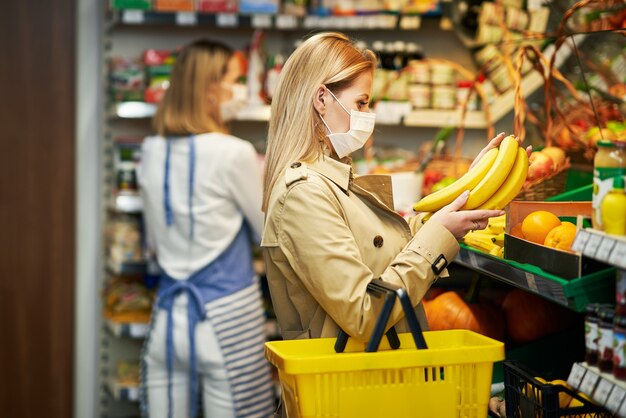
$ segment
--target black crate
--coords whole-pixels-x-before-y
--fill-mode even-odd
[[[575,391],[561,385],[544,384],[532,376],[538,376],[531,371],[523,369],[520,364],[512,361],[504,361],[503,366],[504,374],[506,409],[506,418],[557,418],[561,417],[580,418],[613,418],[614,416],[603,408],[582,397]],[[581,402],[582,406],[570,408],[559,408],[559,393],[565,393]]]

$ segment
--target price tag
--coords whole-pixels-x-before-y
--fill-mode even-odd
[[[296,16],[290,15],[278,15],[276,19],[276,27],[280,29],[293,29],[297,27],[297,20]]]
[[[221,13],[217,14],[216,21],[216,23],[218,27],[237,27],[239,23],[237,14]]]
[[[609,258],[609,262],[614,265],[619,267],[626,268],[626,242],[616,241],[612,252]]]
[[[525,272],[526,281],[527,281],[528,288],[536,292],[538,292],[538,288],[536,283],[535,278],[533,274],[528,272]]]
[[[582,252],[588,239],[590,235],[591,234],[586,231],[581,229],[578,232],[573,243],[572,244],[571,249],[577,252]]]
[[[615,385],[611,393],[606,402],[606,407],[610,412],[616,413],[623,401],[626,396],[626,390],[616,385]]]
[[[129,335],[134,338],[142,338],[146,336],[148,332],[149,328],[149,324],[131,324],[129,328]]]
[[[192,12],[177,12],[176,15],[176,24],[180,26],[193,26],[197,25],[197,17],[196,13]]]
[[[572,387],[577,390],[580,388],[583,379],[586,372],[586,369],[578,363],[573,363],[572,369],[568,378],[567,383]]]
[[[127,10],[124,10],[123,14],[122,15],[122,21],[123,23],[132,24],[140,24],[144,22],[144,11],[142,10],[136,10],[131,9]]]
[[[615,244],[615,241],[610,239],[604,238],[597,251],[596,255],[596,259],[606,262],[608,261],[612,250]]]
[[[476,256],[472,250],[468,251],[470,262],[470,264],[474,267],[478,267],[478,262]]]
[[[587,371],[580,386],[579,390],[584,393],[591,396],[593,394],[596,385],[599,379],[599,375],[587,369]]]
[[[595,234],[591,234],[591,235],[588,240],[583,251],[583,254],[589,257],[595,257],[597,251],[602,241],[602,237],[599,235]]]
[[[252,27],[257,28],[271,28],[272,24],[272,20],[270,15],[264,14],[257,14],[259,15],[254,15],[253,14],[251,23]]]
[[[593,399],[597,401],[599,404],[603,405],[605,404],[610,393],[614,386],[613,383],[606,379],[601,379],[594,393]]]
[[[626,417],[626,401],[624,401],[619,408],[617,415],[620,417]]]

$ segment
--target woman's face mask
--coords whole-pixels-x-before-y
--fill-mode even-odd
[[[332,91],[328,90],[330,93],[340,105],[344,111],[350,115],[350,127],[347,133],[333,133],[326,122],[320,114],[320,117],[330,133],[327,135],[332,144],[335,151],[340,159],[363,147],[365,143],[372,135],[374,129],[376,114],[369,112],[364,112],[353,110],[348,111],[344,106],[337,98]]]
[[[244,108],[245,108],[248,102],[248,90],[246,85],[237,83],[232,84],[223,84],[223,87],[231,90],[231,98],[221,103],[220,104],[220,113],[223,121],[229,121],[235,119],[238,113]]]

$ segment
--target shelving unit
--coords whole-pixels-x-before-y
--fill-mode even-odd
[[[614,271],[606,270],[577,279],[565,280],[549,274],[538,274],[525,265],[508,260],[505,261],[499,258],[482,253],[465,246],[463,246],[454,262],[465,267],[500,281],[539,295],[552,301],[575,311],[582,312],[588,303],[597,302],[611,302],[613,298],[614,285],[613,276]],[[607,281],[607,276],[612,279]]]
[[[588,396],[600,405],[603,405],[607,410],[621,418],[626,418],[626,382],[615,379],[612,374],[601,372],[596,366],[591,366],[584,362],[574,364],[567,381],[569,385]]]
[[[626,269],[626,238],[612,235],[608,235],[601,231],[588,228],[589,229],[583,229],[578,232],[571,248],[581,253],[590,258],[611,264],[621,269]]]

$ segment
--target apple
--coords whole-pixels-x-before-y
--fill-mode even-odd
[[[554,163],[550,156],[541,152],[542,151],[537,151],[532,153],[529,159],[530,163],[527,177],[527,181],[531,181],[546,177],[553,172]]]
[[[554,164],[553,170],[559,170],[566,162],[566,154],[564,150],[558,147],[551,146],[545,148],[541,150],[541,153],[548,155],[552,160]]]

